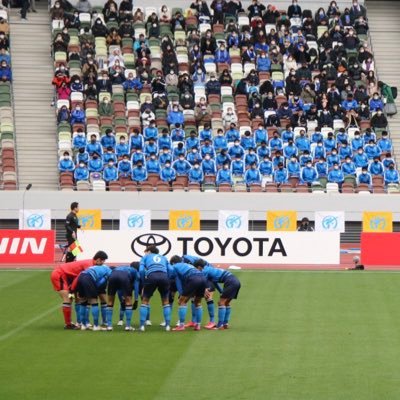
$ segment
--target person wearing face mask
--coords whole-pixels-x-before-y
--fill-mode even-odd
[[[167,119],[168,124],[173,125],[177,124],[183,125],[184,123],[184,116],[182,112],[180,110],[179,112],[179,107],[176,105],[174,105],[172,109],[168,114]]]
[[[229,51],[225,48],[225,44],[222,43],[218,49],[216,51],[214,55],[215,55],[215,63],[221,63],[230,64],[231,62]]]
[[[79,77],[80,76],[73,76],[71,80],[72,82],[70,86],[72,92],[83,92],[83,85]]]
[[[277,168],[273,173],[273,181],[279,186],[280,184],[287,183],[289,175],[288,174],[288,170],[285,168],[283,163],[281,161],[279,164],[278,162]]]
[[[157,174],[159,175],[161,171],[161,166],[158,160],[157,161],[156,153],[152,152],[154,153],[151,153],[149,158],[146,163],[146,169],[149,175],[150,174]]]
[[[73,125],[77,123],[84,124],[85,124],[86,117],[85,116],[85,112],[82,108],[81,110],[81,107],[78,103],[75,108],[71,113],[71,118],[70,122],[72,126]]]
[[[316,170],[319,178],[323,177],[327,177],[328,173],[328,163],[327,163],[325,158],[323,157],[321,157],[315,165]]]
[[[107,148],[112,147],[110,148],[114,149],[116,145],[116,141],[115,136],[111,129],[106,129],[105,133],[106,134],[102,136],[100,142],[103,147],[103,148]]]
[[[89,161],[89,155],[86,151],[84,147],[83,147],[79,149],[77,154],[76,155],[75,163],[76,165],[82,162],[86,164],[84,165],[87,165]]]
[[[125,154],[122,159],[118,164],[118,176],[121,178],[129,178],[131,175],[132,169],[132,165],[130,159],[129,161],[129,156]]]
[[[164,168],[161,170],[160,177],[162,181],[167,182],[171,184],[172,182],[176,180],[176,173],[175,169],[171,167],[171,164],[168,160],[165,164]]]
[[[124,136],[120,136],[120,140],[118,144],[116,146],[116,150],[115,148],[116,154],[118,159],[121,159],[124,155],[128,155],[128,157],[130,153],[129,150],[129,146],[127,142],[126,141],[126,137]]]
[[[371,139],[368,144],[364,146],[364,150],[369,159],[372,159],[376,157],[380,157],[380,156],[382,152],[379,146]]]
[[[378,156],[374,158],[373,162],[370,163],[368,169],[369,173],[373,176],[383,176],[384,172],[384,167]]]
[[[340,162],[340,158],[338,154],[338,152],[336,148],[334,148],[333,150],[332,148],[331,155],[330,153],[327,157],[328,167],[331,168],[335,165],[333,164],[339,164]]]
[[[216,165],[215,161],[211,158],[210,154],[206,154],[202,162],[201,163],[201,168],[205,176],[214,175],[216,175],[217,172]]]
[[[392,151],[392,141],[388,136],[388,132],[383,130],[381,139],[378,140],[377,144],[380,149],[382,153],[387,153]]]
[[[246,154],[244,158],[245,166],[247,168],[254,164],[258,167],[259,163],[259,158],[257,154],[256,153],[254,148],[250,148],[248,153]]]
[[[298,147],[299,151],[304,152],[305,150],[310,151],[310,146],[311,146],[309,138],[306,135],[305,130],[301,130],[300,133],[300,134],[295,140],[295,145]]]
[[[314,160],[318,160],[321,158],[325,158],[326,156],[326,150],[323,145],[323,141],[321,139],[314,148],[313,146],[312,152],[312,156]]]
[[[102,92],[112,93],[112,84],[108,76],[107,72],[103,72],[102,74],[102,78],[97,80],[96,85],[97,90],[98,94]]]
[[[347,141],[344,141],[340,147],[338,153],[339,156],[341,161],[342,161],[348,156],[352,157],[352,150]]]
[[[251,148],[255,148],[256,146],[255,140],[253,135],[252,135],[251,131],[245,131],[245,132],[241,139],[240,144],[243,149],[247,151]],[[237,150],[235,147],[235,149],[231,151],[235,151]],[[231,156],[235,154],[233,154],[229,153]]]
[[[200,162],[199,161],[195,161],[192,167],[189,171],[188,176],[188,182],[191,183],[196,183],[200,184],[202,183],[204,179],[204,175],[203,170],[200,166]]]
[[[230,126],[230,128],[226,131],[225,136],[229,144],[230,143],[237,141],[235,140],[240,140],[240,133],[238,129],[237,128],[235,123],[231,123]]]
[[[186,148],[189,150],[196,148],[198,149],[200,146],[200,142],[197,136],[197,134],[195,130],[191,130],[193,131],[190,131],[189,136],[185,141]]]
[[[141,163],[143,166],[145,163],[145,156],[141,148],[137,147],[134,152],[133,152],[131,157],[131,161],[133,165],[138,165],[136,164]]]
[[[295,156],[292,156],[287,163],[287,165],[286,166],[288,171],[289,177],[300,177],[300,171],[301,173],[300,164]]]
[[[87,144],[87,140],[85,134],[81,128],[79,128],[76,134],[73,139],[73,148],[74,150],[78,150],[81,148],[85,148]]]
[[[128,73],[128,77],[122,85],[125,92],[126,93],[138,93],[142,90],[143,86],[143,85],[139,77],[135,76],[134,78],[133,73]]]
[[[333,132],[329,132],[327,138],[326,138],[323,140],[324,146],[327,152],[331,152],[333,149],[337,147],[337,143],[333,134]]]
[[[161,149],[167,148],[168,149],[172,149],[172,141],[167,128],[163,128],[161,135],[162,136],[159,136],[157,140],[158,148]]]
[[[372,98],[370,99],[369,103],[369,107],[371,112],[376,112],[379,110],[377,109],[382,110],[384,107],[383,101],[380,98],[378,93],[374,93]]]
[[[173,156],[170,149],[168,147],[164,147],[162,150],[161,154],[159,156],[159,161],[161,165],[161,166],[165,166],[165,165],[167,162],[171,164],[173,160]]]
[[[113,147],[107,147],[107,148],[106,152],[104,152],[102,157],[104,165],[105,165],[111,161],[113,161],[113,162],[115,165],[117,161],[117,157],[114,151]]]
[[[394,164],[393,163],[389,165],[388,169],[385,170],[384,175],[384,181],[385,185],[394,184],[399,184],[399,173],[395,168]]]
[[[100,154],[94,152],[88,164],[88,169],[90,173],[96,172],[100,172],[99,173],[103,170],[103,162]]]
[[[201,156],[197,148],[192,148],[190,152],[188,152],[186,159],[192,166],[197,162],[200,164],[203,158]]]
[[[208,96],[213,94],[220,95],[221,91],[221,83],[217,80],[215,75],[213,73],[210,77],[210,80],[207,82],[206,87],[206,95]]]
[[[58,168],[60,172],[73,172],[75,168],[74,164],[69,153],[67,151],[63,153],[63,157],[61,157],[59,162],[58,164]]]
[[[101,145],[97,138],[96,134],[92,134],[90,137],[90,141],[88,142],[86,146],[86,150],[89,154],[91,156],[95,153],[100,154],[104,153]]]
[[[238,118],[236,113],[233,109],[232,107],[227,107],[223,112],[222,116],[223,122],[225,127],[229,127],[232,123],[236,124],[238,122]]]
[[[182,154],[181,154],[178,159],[173,162],[172,167],[176,172],[177,176],[187,176],[189,171],[191,167],[190,163],[186,160],[184,155]]]
[[[230,169],[228,162],[224,163],[221,169],[220,168],[217,174],[216,181],[217,186],[219,186],[222,184],[226,184],[233,185],[233,178],[232,165]],[[244,167],[243,166],[243,170],[242,175],[244,171]]]
[[[148,142],[146,144],[144,150],[144,154],[148,157],[153,153],[158,154],[158,147],[154,138],[150,138]]]
[[[368,172],[368,168],[365,166],[366,167],[362,167],[362,171],[361,174],[358,175],[357,179],[357,183],[360,184],[366,184],[370,186],[372,185],[372,177],[370,173]]]
[[[283,142],[279,135],[278,131],[274,131],[273,136],[269,141],[269,146],[272,152],[273,151],[279,150],[282,151],[283,149]]]
[[[298,154],[298,149],[296,145],[294,143],[292,139],[290,139],[286,146],[283,147],[283,153],[284,157],[288,159],[294,156],[297,156]]]
[[[333,169],[328,173],[328,182],[333,183],[337,183],[340,188],[344,181],[344,175],[341,169],[340,168],[338,163],[336,163],[333,165]]]
[[[306,166],[301,169],[300,177],[301,181],[311,187],[311,184],[318,179],[318,174],[316,170],[313,166],[311,162],[307,162]]]
[[[210,139],[206,139],[204,142],[204,143],[200,148],[200,153],[202,157],[206,157],[206,155],[210,155],[211,158],[215,159],[216,153],[214,148]]]
[[[261,184],[262,177],[256,163],[252,163],[245,173],[244,178],[246,185],[249,186],[254,185]]]
[[[289,105],[286,101],[285,103],[282,103],[280,107],[278,109],[276,114],[279,119],[291,119],[293,115],[292,111],[289,107]]]
[[[8,81],[9,82],[13,81],[12,80],[12,75],[11,68],[10,68],[5,60],[3,60],[0,65],[1,65],[0,70],[0,80],[2,80],[4,82]]]
[[[131,176],[132,180],[138,183],[142,182],[147,181],[148,177],[148,175],[147,171],[145,167],[141,161],[140,161],[135,165],[137,166],[133,167]]]
[[[353,152],[357,151],[358,149],[363,147],[364,144],[359,131],[357,131],[354,133],[354,137],[351,141],[351,148]]]
[[[236,158],[237,156],[243,159],[245,151],[243,147],[240,144],[239,140],[235,140],[234,143],[234,145],[229,148],[228,153],[231,158]]]
[[[89,172],[87,167],[85,163],[84,162],[80,162],[76,168],[74,172],[74,178],[75,182],[82,181],[88,181],[89,177]]]
[[[156,122],[154,119],[149,121],[149,125],[144,129],[144,139],[145,141],[149,141],[151,139],[157,140],[158,138],[158,129],[156,123]]]
[[[118,171],[113,160],[110,160],[104,168],[103,173],[103,179],[107,184],[112,181],[116,181],[118,178]]]
[[[343,163],[341,167],[342,169],[343,175],[346,176],[350,175],[355,176],[356,174],[356,167],[354,162],[352,161],[350,156],[347,156],[344,163]]]
[[[367,156],[364,152],[363,148],[361,147],[360,146],[357,150],[356,154],[353,156],[353,160],[356,168],[359,168],[368,167],[369,161]]]
[[[217,134],[217,136],[213,138],[213,145],[216,152],[217,153],[218,153],[222,150],[228,150],[228,143],[225,137],[224,133],[222,129],[218,129]]]

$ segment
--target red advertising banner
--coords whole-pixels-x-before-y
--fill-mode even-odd
[[[17,263],[30,264],[37,264],[54,263],[55,231],[49,230],[0,230],[0,264],[13,264]]]
[[[400,233],[361,233],[361,262],[368,267],[373,265],[386,266],[400,265]]]

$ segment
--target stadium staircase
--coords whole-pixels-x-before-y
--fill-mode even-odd
[[[399,54],[400,31],[400,10],[398,2],[388,1],[367,1],[366,3],[373,51],[375,56],[375,63],[379,80],[384,82],[391,86],[397,86],[400,90],[399,77],[400,53]],[[388,118],[390,132],[393,143],[395,156],[398,164],[400,161],[400,97],[397,97],[396,102],[399,113],[392,117]]]
[[[51,83],[53,73],[50,49],[51,39],[47,2],[41,1],[36,3],[37,13],[28,13],[28,21],[21,21],[18,9],[12,9],[10,18],[12,39],[11,48],[14,83],[14,100],[16,135],[19,188],[23,189],[29,183],[34,184],[32,189],[53,190],[58,190],[56,123],[54,111],[51,106],[53,95],[53,89]]]

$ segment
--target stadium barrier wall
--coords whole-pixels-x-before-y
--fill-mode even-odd
[[[268,264],[331,265],[340,263],[340,234],[329,232],[259,232],[231,233],[211,231],[159,231],[139,233],[131,231],[85,231],[79,238],[79,242],[83,250],[78,259],[90,258],[100,249],[105,251],[109,256],[108,263],[125,263],[139,260],[147,246],[154,243],[159,248],[160,253],[169,257],[174,255],[190,254],[205,258],[212,263],[249,264]]]
[[[364,233],[361,234],[361,260],[363,264],[370,266],[400,266],[400,233]]]
[[[0,264],[49,264],[54,263],[55,250],[55,231],[51,230],[42,230],[38,231],[32,230],[0,230]]]

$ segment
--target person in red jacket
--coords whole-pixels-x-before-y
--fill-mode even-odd
[[[52,272],[50,277],[54,290],[58,292],[63,302],[62,305],[62,309],[65,324],[64,329],[78,329],[71,321],[71,308],[72,300],[70,294],[70,290],[80,273],[90,267],[97,265],[103,265],[108,256],[104,251],[99,251],[94,255],[93,259],[83,260],[67,263],[57,266]]]

